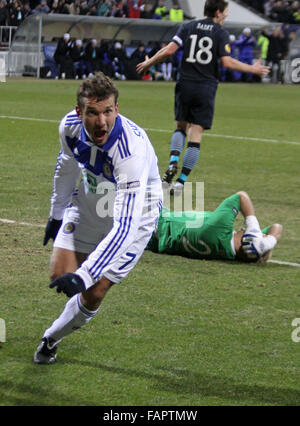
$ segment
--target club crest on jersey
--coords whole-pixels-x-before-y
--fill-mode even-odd
[[[103,174],[107,179],[111,179],[112,177],[112,167],[110,163],[106,162],[103,165],[102,169],[103,173]]]
[[[63,233],[68,234],[70,234],[74,232],[75,230],[75,224],[73,222],[70,222],[66,223],[63,229]]]

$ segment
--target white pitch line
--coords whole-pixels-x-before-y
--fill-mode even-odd
[[[219,134],[205,133],[205,136],[214,137],[225,139],[246,140],[258,142],[275,143],[287,144],[292,145],[296,145],[300,146],[300,142],[296,141],[290,141],[282,140],[270,139],[258,138],[242,136],[224,135]],[[143,128],[147,131],[159,132],[164,133],[170,133],[174,131],[172,130],[154,129],[152,128]]]
[[[45,226],[46,225],[38,224],[33,224],[26,222],[18,222],[18,221],[1,218],[0,217],[0,222],[8,224],[15,224],[24,226],[39,227],[44,228]],[[296,267],[300,267],[300,264],[296,263],[283,261],[275,260],[269,260],[268,263],[274,263],[282,265],[292,266]]]
[[[45,226],[46,225],[38,224],[34,224],[26,222],[20,222],[13,220],[6,219],[2,218],[0,218],[0,222],[10,224],[15,224],[25,226],[35,227],[39,227],[44,228]]]
[[[269,260],[268,263],[273,263],[283,265],[293,266],[296,267],[300,267],[300,264],[296,263],[283,261],[273,260]]]
[[[259,138],[243,136],[224,135],[218,134],[206,133],[204,135],[206,136],[219,138],[226,139],[241,140],[258,142],[273,143],[292,145],[300,146],[300,141],[291,141],[272,139]],[[1,115],[0,118],[4,119],[33,121],[42,122],[59,123],[59,120],[54,120],[38,118],[11,116]],[[150,131],[162,133],[172,133],[174,130],[161,129],[147,128],[143,128],[147,131]]]
[[[48,122],[54,123],[58,123],[60,122],[59,120],[55,120],[39,118],[26,117],[12,116],[1,115],[0,118],[5,119],[20,120],[31,121]]]

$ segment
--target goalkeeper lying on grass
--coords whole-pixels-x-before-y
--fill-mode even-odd
[[[171,254],[200,259],[220,259],[235,260],[247,262],[266,262],[270,257],[273,249],[280,239],[283,227],[279,223],[269,226],[261,230],[250,198],[246,192],[240,191],[225,199],[214,212],[172,212],[164,206],[159,219],[158,226],[149,243],[147,249],[157,253]],[[235,232],[233,228],[235,220],[240,210],[245,219],[245,228]]]

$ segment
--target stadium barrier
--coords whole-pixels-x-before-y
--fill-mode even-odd
[[[11,49],[10,48],[14,32],[16,31],[18,27],[16,26],[0,26],[0,51],[3,51]]]

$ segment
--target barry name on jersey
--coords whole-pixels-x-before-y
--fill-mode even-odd
[[[199,22],[201,23],[198,23],[196,28],[202,30],[208,31],[212,31],[213,27],[213,25],[211,24],[206,24]]]

